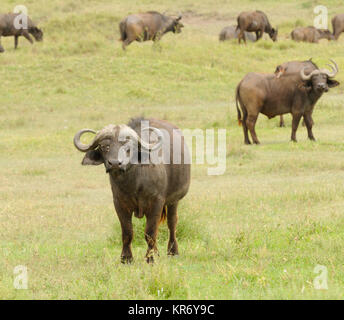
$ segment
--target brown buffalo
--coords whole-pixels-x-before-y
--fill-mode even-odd
[[[286,73],[277,78],[275,74],[268,74],[250,73],[245,76],[238,85],[236,91],[236,103],[239,123],[242,123],[244,132],[245,144],[251,144],[248,134],[249,129],[254,143],[259,144],[255,129],[255,125],[260,112],[269,118],[288,113],[292,113],[292,129],[291,140],[296,142],[296,133],[301,117],[304,117],[309,139],[315,140],[312,130],[312,122],[311,117],[315,104],[321,96],[331,88],[339,85],[338,81],[331,79],[338,73],[338,65],[333,61],[332,71],[325,69],[317,69],[307,74],[305,66],[299,73]],[[241,112],[239,108],[240,103]]]
[[[338,40],[339,37],[342,32],[344,32],[344,14],[339,14],[334,17],[333,17],[332,21],[333,33],[335,39]]]
[[[80,137],[87,132],[96,132],[89,129],[80,130],[74,137],[74,145],[79,151],[87,153],[82,161],[82,165],[97,165],[104,164],[107,173],[109,173],[115,208],[121,225],[123,246],[121,257],[122,263],[130,263],[133,259],[131,244],[133,237],[132,215],[138,218],[146,217],[145,237],[148,247],[146,255],[147,262],[154,262],[153,255],[157,250],[156,241],[159,223],[167,217],[167,222],[169,230],[168,255],[178,255],[178,246],[176,238],[177,212],[178,203],[188,192],[190,181],[190,165],[189,152],[184,140],[182,133],[176,126],[165,121],[153,119],[147,120],[139,118],[133,120],[127,125],[110,125],[97,132],[95,138],[88,146],[80,142]],[[155,135],[155,141],[149,142],[149,130]],[[148,138],[144,138],[143,133],[147,130]],[[153,161],[154,154],[160,158]]]
[[[238,38],[239,31],[237,28],[237,26],[228,26],[224,28],[223,28],[220,33],[219,36],[219,41],[223,41],[227,40],[236,39]],[[256,40],[256,35],[245,31],[245,38],[249,40],[250,41],[255,42]]]
[[[17,29],[15,25],[15,21],[19,14],[11,13],[6,14],[0,14],[0,52],[5,52],[1,44],[1,37],[14,36],[15,42],[15,50],[18,45],[18,40],[19,36],[24,36],[32,45],[33,41],[31,37],[30,38],[30,33],[34,37],[36,41],[43,41],[43,33],[33,22],[28,16],[27,19],[27,28],[19,28]],[[20,22],[23,23],[23,21]]]
[[[335,39],[331,32],[329,30],[325,29],[318,29],[312,26],[307,26],[309,27],[299,27],[295,29],[291,32],[291,38],[295,41],[300,41],[314,43],[318,43],[320,39],[334,40]]]
[[[300,73],[300,72],[304,67],[306,73],[310,73],[315,70],[319,68],[318,67],[310,58],[310,60],[304,61],[292,61],[284,63],[283,64],[276,67],[275,74],[277,78],[281,77],[284,74]],[[280,115],[280,127],[285,127],[285,123],[284,120],[283,115]],[[314,123],[312,118],[311,120],[312,122],[312,127]],[[305,125],[305,122],[303,121],[302,125]]]
[[[245,31],[250,32],[255,32],[257,41],[262,37],[264,32],[269,34],[270,38],[274,41],[277,41],[278,29],[272,28],[268,19],[265,13],[261,11],[255,11],[251,12],[241,12],[237,19],[237,29],[240,30],[238,37],[239,44],[242,38],[246,44]]]
[[[155,42],[160,40],[163,35],[168,32],[179,33],[184,26],[180,21],[182,17],[181,15],[177,18],[169,16],[164,15],[154,11],[149,11],[149,12],[130,15],[121,21],[119,25],[120,32],[121,36],[120,40],[122,41],[122,47],[125,51],[126,46],[127,46],[134,41],[139,41],[139,42],[151,40]]]

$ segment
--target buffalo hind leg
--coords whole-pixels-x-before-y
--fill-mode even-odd
[[[280,115],[280,122],[279,126],[281,127],[285,127],[285,124],[283,115]]]
[[[255,130],[255,126],[258,116],[259,115],[248,115],[246,123],[248,128],[250,131],[253,142],[253,143],[257,144],[261,144],[260,143],[257,137]]]
[[[156,241],[158,230],[159,223],[161,218],[161,214],[163,209],[163,202],[157,200],[153,205],[151,211],[146,215],[147,219],[145,230],[145,239],[147,243],[148,246],[146,255],[146,259],[147,263],[153,263],[154,261],[154,254],[158,254],[157,246],[156,245]]]
[[[246,41],[245,32],[240,29],[240,31],[238,37],[238,41],[240,45],[242,39],[243,39],[245,44],[246,44]]]
[[[313,123],[312,119],[311,114],[305,114],[304,117],[304,121],[307,128],[308,134],[308,138],[313,141],[315,141],[315,139],[312,131]]]
[[[248,132],[247,121],[247,111],[245,110],[243,110],[243,119],[242,123],[244,135],[244,137],[245,141],[244,139],[245,144],[249,145],[250,143],[251,145],[251,142],[249,138]]]
[[[296,132],[298,128],[299,124],[302,114],[300,113],[296,113],[292,114],[292,130],[291,139],[293,142],[297,142],[296,136]]]
[[[178,249],[178,245],[176,237],[176,227],[178,218],[177,211],[177,207],[178,203],[174,203],[174,204],[168,206],[167,211],[167,222],[169,230],[169,239],[167,251],[167,254],[172,256],[177,255],[179,254]]]

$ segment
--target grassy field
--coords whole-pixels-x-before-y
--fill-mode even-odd
[[[336,42],[321,41],[318,45],[292,42],[288,36],[295,26],[312,24],[315,6],[322,3],[318,1],[178,0],[174,1],[62,0],[32,0],[19,2],[28,7],[30,16],[44,29],[45,41],[32,46],[24,39],[20,39],[18,51],[13,49],[13,38],[1,39],[6,52],[0,55],[0,299],[344,299],[344,122],[344,35]],[[126,266],[120,264],[121,236],[119,222],[115,214],[108,179],[102,167],[82,167],[80,163],[83,155],[74,148],[72,141],[75,132],[84,127],[99,129],[110,123],[127,123],[130,118],[139,115],[165,119],[182,128],[227,128],[227,170],[222,176],[207,176],[207,165],[193,165],[190,192],[180,205],[178,231],[180,257],[171,259],[165,255],[167,244],[167,225],[160,226],[158,245],[161,254],[153,268],[145,263],[144,221],[135,219],[134,264]],[[278,118],[270,120],[261,115],[258,121],[257,132],[262,146],[244,146],[242,127],[237,125],[234,97],[235,86],[248,71],[271,73],[281,62],[311,58],[322,67],[331,59],[335,59],[342,70],[336,78],[343,84],[325,94],[317,104],[314,114],[316,143],[308,142],[305,128],[299,127],[297,144],[290,142],[290,116],[286,116],[287,128],[278,128]],[[183,12],[184,31],[179,35],[167,34],[159,45],[132,43],[124,53],[119,42],[118,21],[127,14],[152,9],[170,13]],[[279,26],[279,41],[275,43],[267,38],[259,42],[240,46],[235,42],[219,43],[218,34],[224,26],[233,24],[238,13],[248,9],[261,9],[267,13],[273,26]],[[28,290],[15,290],[13,268],[18,265],[28,266]],[[315,265],[324,265],[328,271],[328,290],[316,290],[313,285]],[[344,11],[344,1],[326,0],[330,16]],[[1,11],[12,11],[16,0],[3,0]]]

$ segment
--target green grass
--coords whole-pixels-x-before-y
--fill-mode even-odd
[[[1,39],[6,52],[0,55],[0,138],[0,298],[7,299],[256,299],[342,299],[344,295],[344,186],[344,125],[344,72],[340,72],[337,78],[343,84],[321,97],[314,113],[316,143],[308,142],[305,128],[299,127],[297,144],[290,143],[290,117],[286,116],[287,128],[278,128],[278,119],[267,120],[262,114],[257,123],[257,133],[263,145],[257,146],[244,146],[242,128],[237,126],[234,93],[236,85],[247,72],[253,71],[270,73],[283,61],[312,58],[323,67],[331,57],[344,69],[343,48],[344,36],[337,42],[321,41],[318,45],[292,42],[289,37],[292,27],[312,24],[315,1],[193,1],[189,0],[163,1],[64,0],[58,1],[29,0],[22,3],[28,6],[30,15],[44,29],[45,41],[32,46],[24,39],[20,39],[18,50],[14,51],[12,38]],[[85,127],[99,129],[110,123],[127,123],[128,118],[138,115],[167,119],[182,128],[227,128],[227,170],[223,176],[207,176],[207,166],[193,165],[191,190],[180,206],[177,234],[181,256],[171,259],[165,255],[167,243],[167,225],[161,225],[159,234],[160,257],[152,268],[144,262],[146,246],[143,236],[144,221],[135,218],[134,265],[126,266],[120,265],[121,239],[119,222],[114,211],[108,179],[102,167],[84,167],[80,165],[82,155],[73,146],[72,139],[76,131]],[[183,11],[185,28],[180,35],[167,34],[158,46],[153,47],[151,43],[134,43],[123,53],[119,42],[118,21],[129,13],[152,9],[174,13]],[[280,40],[274,44],[269,39],[239,47],[236,42],[218,43],[218,34],[222,27],[234,23],[238,12],[254,8],[266,11],[273,26],[279,26]],[[14,290],[13,285],[13,268],[18,265],[28,266],[29,290]],[[317,290],[313,287],[314,267],[319,264],[328,268],[328,290]],[[330,15],[344,11],[344,2],[332,0],[327,2]],[[15,1],[4,0],[1,11],[12,11]]]

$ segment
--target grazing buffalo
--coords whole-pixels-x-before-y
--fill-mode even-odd
[[[237,26],[228,26],[224,28],[223,28],[219,35],[219,41],[231,40],[232,39],[237,39],[239,34],[239,29],[238,31]],[[256,35],[245,31],[245,38],[249,40],[250,41],[255,42],[256,40]]]
[[[339,14],[332,18],[333,35],[336,40],[338,40],[339,37],[342,32],[344,32],[344,14]]]
[[[251,12],[243,12],[238,16],[237,21],[237,28],[239,31],[238,40],[240,45],[242,38],[246,44],[245,31],[250,32],[255,32],[257,41],[262,37],[264,32],[269,34],[270,38],[274,41],[277,41],[278,29],[272,28],[268,19],[265,13],[261,11],[255,11]]]
[[[292,61],[284,63],[283,64],[276,67],[275,74],[277,78],[281,77],[284,74],[290,74],[295,73],[299,74],[302,69],[305,68],[305,73],[310,73],[315,70],[319,68],[318,67],[310,58],[310,60],[304,61]],[[283,115],[280,115],[280,127],[285,127],[285,123],[284,120]],[[312,118],[311,117],[312,125],[312,127],[314,123]],[[303,125],[305,125],[305,123],[303,120]]]
[[[18,45],[18,40],[19,36],[24,36],[32,45],[33,41],[31,37],[30,38],[30,33],[34,37],[36,41],[43,41],[43,33],[33,22],[28,16],[20,15],[25,18],[19,19],[19,14],[11,13],[6,14],[0,14],[0,52],[5,52],[1,44],[1,38],[2,36],[6,37],[10,36],[14,36],[15,42],[15,50]],[[24,26],[24,21],[27,17],[27,26]],[[16,22],[19,26],[22,25],[22,27],[16,27]],[[21,21],[16,21],[18,19]]]
[[[155,42],[160,40],[163,35],[168,32],[179,33],[184,26],[180,21],[182,16],[177,17],[177,18],[169,16],[164,15],[154,11],[149,11],[149,12],[130,15],[121,21],[119,25],[120,32],[121,36],[120,40],[122,41],[122,47],[125,51],[126,46],[127,46],[135,40],[140,42],[145,41],[151,40]]]
[[[156,241],[159,223],[166,218],[169,230],[168,255],[178,255],[178,246],[176,238],[177,210],[178,203],[188,192],[190,181],[190,162],[188,149],[181,131],[174,125],[162,120],[135,118],[127,125],[110,125],[97,132],[95,138],[88,146],[80,142],[80,137],[87,132],[96,132],[89,129],[80,130],[74,137],[74,145],[80,151],[86,153],[81,165],[97,165],[104,164],[107,173],[109,173],[115,208],[121,225],[123,246],[121,257],[122,263],[130,263],[133,259],[131,244],[133,237],[132,215],[138,218],[146,217],[145,237],[148,247],[146,258],[148,263],[154,262],[153,255],[157,250]],[[149,130],[155,137],[155,141],[149,142],[149,137],[144,139],[144,131],[149,135]]]
[[[268,74],[250,73],[245,76],[238,85],[236,91],[236,103],[239,123],[242,123],[244,132],[245,143],[250,144],[248,133],[249,129],[254,143],[259,144],[255,129],[255,125],[260,112],[269,118],[288,113],[292,113],[292,129],[291,140],[296,142],[296,133],[301,117],[304,117],[309,139],[315,140],[312,130],[312,122],[311,117],[315,104],[321,96],[331,88],[340,85],[337,81],[332,79],[338,72],[338,65],[333,61],[332,71],[325,69],[318,69],[306,74],[307,67],[302,68],[299,73],[291,73],[281,74],[278,79],[275,74]],[[242,111],[243,117],[240,116]],[[240,103],[241,110],[239,108]]]
[[[331,32],[327,29],[318,29],[312,26],[307,26],[309,27],[299,27],[295,29],[291,32],[291,38],[295,41],[300,41],[314,43],[318,43],[320,39],[334,40],[335,39]]]

